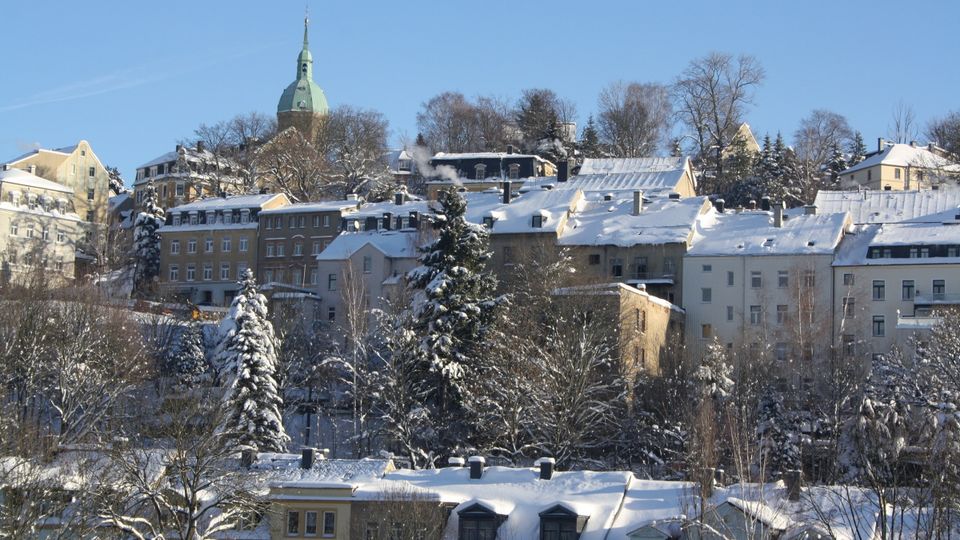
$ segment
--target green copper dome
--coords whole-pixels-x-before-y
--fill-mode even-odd
[[[297,69],[297,78],[284,91],[280,98],[277,109],[277,113],[291,111],[303,111],[324,114],[328,113],[328,104],[323,91],[313,80],[312,66],[313,62],[308,46],[308,35],[307,31],[308,19],[304,19],[304,33],[303,48],[298,56]]]

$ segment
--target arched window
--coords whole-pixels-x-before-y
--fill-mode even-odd
[[[509,179],[518,179],[519,177],[519,168],[520,168],[519,164],[514,163],[509,165]]]

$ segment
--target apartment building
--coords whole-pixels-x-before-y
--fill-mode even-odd
[[[51,286],[62,286],[73,282],[75,270],[75,254],[77,245],[82,241],[87,230],[82,220],[73,210],[74,189],[5,164],[0,172],[0,266],[0,284],[23,283],[41,273],[45,282]]]
[[[223,306],[229,305],[236,293],[236,281],[246,268],[256,268],[258,261],[258,232],[260,212],[288,205],[289,199],[284,194],[261,194],[204,198],[172,208],[166,213],[166,224],[160,229],[162,240],[160,285],[162,294],[188,300],[197,304]]]
[[[960,176],[960,166],[951,160],[946,152],[932,143],[925,146],[913,142],[909,144],[891,143],[879,138],[877,150],[867,155],[864,160],[840,173],[841,184],[844,189],[907,190],[927,189],[944,184]]]
[[[685,255],[683,269],[684,306],[687,316],[687,349],[697,358],[714,339],[732,350],[746,350],[754,354],[770,354],[778,360],[811,358],[829,343],[823,338],[830,335],[833,322],[832,302],[833,260],[845,230],[852,224],[847,213],[821,214],[813,206],[786,213],[780,204],[775,204],[772,211],[748,211],[705,214],[698,223],[695,240]]]
[[[867,189],[844,191],[819,191],[814,202],[821,213],[849,212],[852,220],[855,225],[906,222],[915,222],[942,223],[947,220],[952,220],[960,203],[960,189],[954,186],[944,186],[937,189],[929,189],[905,191],[894,191]]]
[[[696,195],[696,176],[689,158],[683,157],[644,157],[642,158],[609,158],[585,159],[577,172],[565,187],[572,189],[580,189],[586,192],[597,192],[606,193],[642,191],[647,195],[676,193],[683,197],[692,197]]]
[[[472,192],[477,192],[496,187],[504,180],[511,180],[519,185],[523,180],[555,176],[558,172],[558,166],[536,155],[515,153],[512,145],[508,145],[506,152],[447,153],[439,152],[429,160],[430,170],[420,172],[428,179],[426,183],[428,199],[435,201],[440,190],[453,187]]]
[[[260,211],[259,223],[257,275],[264,284],[274,282],[293,286],[315,288],[319,283],[319,275],[315,259],[333,240],[340,232],[344,215],[357,211],[360,205],[358,200],[346,200],[309,203],[298,203]]]
[[[153,182],[156,191],[158,206],[168,209],[210,196],[218,196],[223,192],[232,195],[242,193],[241,176],[243,172],[239,164],[204,147],[203,142],[198,142],[194,148],[178,144],[175,149],[145,163],[137,168],[133,188],[136,207],[140,209],[147,184]]]

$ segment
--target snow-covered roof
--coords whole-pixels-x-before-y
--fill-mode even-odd
[[[942,187],[936,190],[907,191],[881,190],[838,191],[819,191],[814,202],[819,211],[826,213],[839,212],[849,212],[854,224],[875,223],[888,223],[908,221],[919,222],[943,222],[946,214],[955,214],[960,206],[960,188]]]
[[[405,200],[402,205],[398,205],[393,201],[385,201],[374,203],[367,203],[360,206],[356,212],[353,212],[349,215],[350,219],[362,219],[368,217],[382,217],[384,213],[390,213],[395,216],[400,215],[406,215],[412,212],[417,212],[420,214],[432,213],[431,201],[413,200]]]
[[[484,152],[462,153],[452,153],[438,152],[433,156],[432,160],[450,160],[473,159],[499,159],[532,158],[541,163],[550,163],[549,161],[537,155],[531,154],[522,154],[502,152]]]
[[[289,214],[294,213],[325,212],[343,211],[351,208],[356,209],[360,203],[355,200],[338,200],[336,201],[325,201],[298,203],[291,204],[276,208],[261,211],[261,215]]]
[[[571,216],[559,240],[560,245],[611,245],[627,247],[639,244],[686,243],[700,214],[711,209],[707,197],[694,197],[682,199],[671,199],[667,197],[655,197],[644,201],[639,215],[633,215],[633,193],[617,192],[611,201],[604,200],[605,196],[598,192],[588,193],[579,210]]]
[[[863,265],[876,266],[892,265],[953,264],[960,264],[960,257],[939,257],[935,256],[910,258],[868,258],[869,248],[874,247],[917,246],[935,246],[939,245],[960,246],[960,221],[951,223],[911,223],[869,224],[856,226],[850,234],[846,235],[841,243],[834,262],[835,266]]]
[[[48,180],[26,171],[12,167],[7,170],[0,170],[0,182],[4,182],[33,188],[72,194],[73,190],[59,183]]]
[[[286,200],[286,196],[282,194],[258,194],[254,195],[242,195],[223,197],[209,197],[201,199],[172,208],[168,212],[172,213],[187,212],[195,211],[200,212],[211,210],[226,210],[250,208],[262,208],[262,206],[278,198]]]
[[[599,175],[633,173],[652,173],[673,171],[685,168],[687,158],[677,157],[644,157],[640,158],[591,158],[585,159],[579,171],[579,175]]]
[[[350,487],[362,482],[369,482],[382,478],[386,473],[394,468],[392,461],[388,459],[328,459],[318,456],[309,470],[301,468],[301,456],[297,454],[278,454],[267,453],[258,455],[251,469],[263,471],[276,471],[271,477],[270,485],[274,487],[296,486],[301,487]]]
[[[650,302],[679,313],[685,313],[684,309],[668,301],[653,295],[645,291],[624,283],[615,282],[613,283],[604,283],[558,288],[553,290],[552,294],[560,296],[575,296],[579,295],[592,296],[618,296],[622,294],[630,294],[644,297]]]
[[[185,159],[189,162],[195,163],[206,162],[211,162],[217,160],[224,165],[233,167],[237,165],[234,161],[222,156],[218,157],[212,152],[205,148],[199,151],[197,149],[184,146],[183,149]],[[178,151],[174,150],[163,154],[139,166],[138,168],[148,168],[153,166],[177,161],[179,157]]]
[[[950,168],[953,163],[929,150],[926,146],[916,146],[909,144],[892,144],[887,146],[881,151],[873,153],[857,164],[843,171],[841,175],[849,174],[878,165],[884,165],[904,167],[934,168]]]
[[[803,255],[832,254],[840,241],[850,216],[846,213],[816,214],[810,215],[791,213],[783,219],[782,227],[775,227],[772,211],[745,211],[740,213],[730,212],[725,213],[709,212],[701,216],[697,223],[693,243],[686,256],[724,256]]]
[[[645,191],[658,190],[663,191],[676,190],[685,173],[683,169],[669,171],[621,173],[581,175],[573,176],[568,182],[561,187],[582,189],[583,191],[604,192],[641,190]]]
[[[320,253],[315,258],[319,261],[338,261],[347,259],[366,245],[370,245],[389,258],[414,258],[420,256],[416,244],[417,235],[415,231],[392,231],[383,231],[344,232],[339,235]]]
[[[73,146],[60,149],[54,149],[36,148],[4,162],[10,164],[15,164],[41,152],[62,154],[64,158],[74,151],[77,145]]]
[[[493,223],[490,234],[546,233],[559,234],[567,221],[568,215],[577,208],[583,196],[580,190],[535,190],[523,193],[513,198],[509,204],[503,204],[501,190],[491,190],[487,192],[462,194],[467,202],[466,217],[468,221],[479,224],[483,223],[484,218],[493,217]],[[533,220],[534,215],[541,216],[541,227],[534,227]]]

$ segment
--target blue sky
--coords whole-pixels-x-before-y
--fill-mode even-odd
[[[691,60],[715,50],[756,55],[768,73],[747,118],[757,133],[782,131],[788,136],[813,108],[826,108],[844,114],[870,144],[888,131],[892,108],[901,100],[914,108],[921,127],[932,117],[960,108],[960,42],[955,38],[960,2],[822,1],[767,2],[529,1],[309,1],[315,80],[323,87],[332,106],[347,104],[382,111],[389,120],[394,141],[416,135],[415,116],[422,102],[445,89],[515,98],[523,88],[546,87],[577,102],[581,125],[595,109],[597,92],[614,79],[669,83]],[[69,2],[10,0],[3,7],[0,101],[0,161],[18,155],[34,145],[57,148],[86,138],[104,163],[120,167],[129,182],[136,166],[170,150],[198,126],[252,110],[273,114],[281,91],[294,77],[302,33],[303,1],[204,0],[114,1]]]

